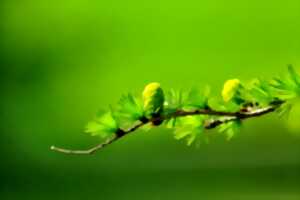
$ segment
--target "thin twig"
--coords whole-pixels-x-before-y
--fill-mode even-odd
[[[95,146],[89,149],[85,150],[73,150],[61,148],[53,146],[51,146],[51,150],[53,150],[61,153],[70,154],[83,155],[92,154],[96,152],[98,150],[112,143],[116,138],[117,137],[113,137],[106,140],[106,141]]]
[[[222,111],[217,111],[209,109],[205,109],[190,111],[179,110],[169,115],[156,117],[149,120],[146,120],[140,123],[128,130],[122,130],[113,137],[107,140],[103,143],[101,143],[89,149],[85,150],[73,150],[61,148],[53,146],[50,149],[61,153],[81,155],[92,154],[101,149],[130,133],[149,123],[151,123],[159,121],[163,121],[168,119],[187,116],[198,115],[223,116],[224,118],[206,121],[204,125],[206,129],[211,129],[216,127],[222,124],[239,119],[240,120],[244,120],[250,118],[261,116],[272,112],[281,106],[284,102],[277,102],[269,106],[249,111],[230,112]]]

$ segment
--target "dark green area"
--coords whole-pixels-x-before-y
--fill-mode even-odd
[[[71,1],[5,0],[0,2],[0,73],[1,105],[0,150],[1,154],[0,179],[0,199],[106,199],[255,199],[279,199],[292,200],[300,198],[300,139],[288,130],[282,120],[272,115],[247,121],[240,135],[228,143],[220,134],[210,144],[195,148],[174,140],[171,131],[159,128],[148,132],[138,131],[92,156],[71,156],[54,153],[48,149],[52,145],[74,148],[85,148],[96,143],[101,139],[82,133],[86,124],[95,114],[99,108],[107,108],[109,104],[115,104],[121,95],[127,92],[139,94],[147,83],[154,81],[160,82],[163,88],[188,89],[194,86],[203,87],[208,84],[212,86],[214,93],[218,94],[224,81],[230,78],[250,79],[255,76],[268,78],[285,73],[287,64],[293,64],[298,72],[300,68],[300,2],[295,0],[283,1],[186,1],[182,2],[166,1]]]

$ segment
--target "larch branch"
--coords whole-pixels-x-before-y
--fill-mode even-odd
[[[173,118],[188,116],[199,115],[203,115],[218,116],[223,118],[214,119],[205,121],[204,125],[205,129],[212,129],[222,124],[227,123],[231,121],[238,120],[244,120],[250,118],[258,117],[272,112],[281,106],[285,102],[273,102],[268,106],[261,108],[254,109],[249,111],[242,111],[234,112],[218,111],[210,109],[202,109],[191,111],[178,110],[170,115],[161,116],[157,117],[141,122],[135,126],[128,130],[121,130],[116,133],[114,137],[110,138],[104,142],[97,145],[89,149],[85,150],[73,150],[61,148],[53,146],[52,145],[51,150],[66,154],[83,155],[92,154],[101,149],[105,147],[126,135],[135,131],[141,127],[149,123],[152,123],[156,121],[162,121]]]

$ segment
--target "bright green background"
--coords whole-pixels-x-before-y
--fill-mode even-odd
[[[170,131],[158,128],[147,133],[139,131],[129,136],[92,156],[69,156],[52,152],[48,149],[52,144],[73,148],[85,148],[97,143],[99,139],[82,133],[86,122],[91,119],[99,108],[106,108],[117,101],[121,94],[129,91],[139,94],[146,83],[159,80],[164,88],[189,88],[193,86],[203,87],[207,84],[212,86],[215,93],[219,92],[225,79],[236,77],[247,80],[253,77],[270,77],[286,72],[285,66],[290,63],[300,69],[300,4],[299,0],[271,1],[253,0],[245,1],[213,0],[191,1],[133,1],[25,0],[1,0],[0,5],[0,73],[1,105],[0,150],[1,154],[0,177],[0,200],[70,199],[74,200],[91,199],[128,199],[132,200],[189,199],[255,199],[259,200],[274,199],[295,200],[300,198],[300,139],[291,134],[280,120],[272,115],[246,122],[241,134],[229,143],[221,136],[201,148],[189,147],[174,140]]]

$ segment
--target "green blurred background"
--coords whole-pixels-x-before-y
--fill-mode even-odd
[[[99,108],[105,108],[110,104],[116,103],[121,94],[129,91],[138,94],[149,81],[159,81],[164,88],[188,89],[193,86],[211,85],[215,93],[219,92],[225,79],[236,77],[247,80],[253,77],[270,77],[286,72],[285,66],[290,63],[300,69],[300,2],[296,0],[274,1],[249,0],[244,1],[232,0],[141,1],[135,0],[126,1],[40,0],[0,0],[0,73],[1,105],[0,150],[1,154],[0,177],[0,199],[44,200],[51,199],[105,199],[139,200],[182,199],[260,199],[300,200],[300,139],[291,134],[280,120],[272,115],[246,122],[241,134],[229,143],[221,135],[208,144],[196,149],[174,140],[171,131],[159,128],[146,133],[141,130],[91,156],[72,156],[59,154],[48,150],[51,145],[73,148],[86,148],[98,143],[100,139],[82,133],[85,125],[92,118]]]

